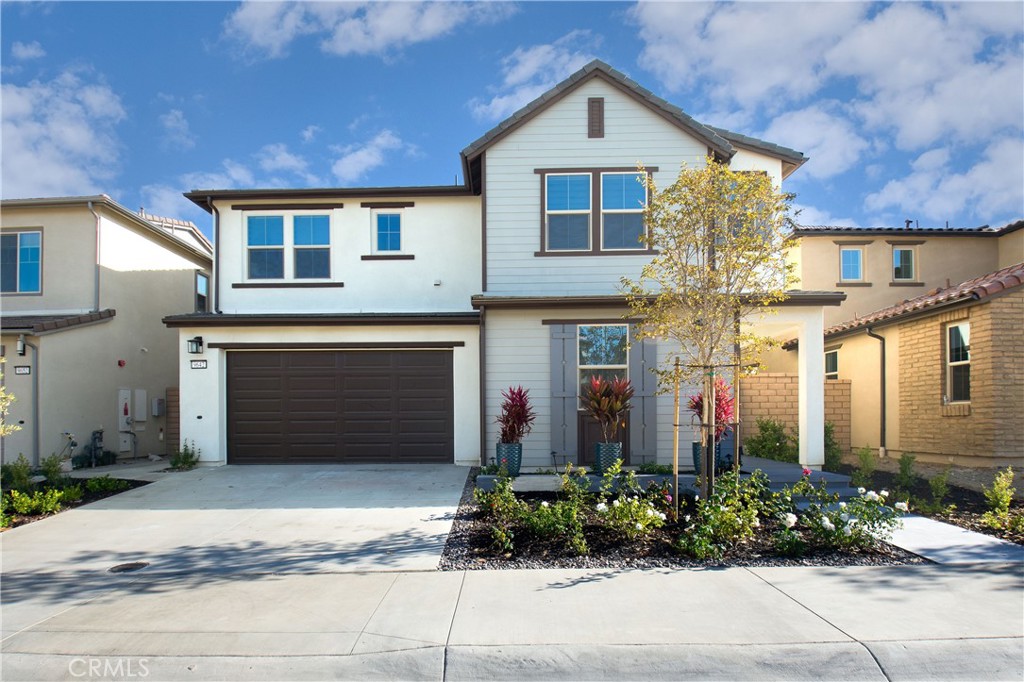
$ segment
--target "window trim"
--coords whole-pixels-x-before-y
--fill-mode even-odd
[[[396,260],[408,259],[409,253],[406,248],[407,244],[405,229],[404,206],[371,208],[371,214],[370,254],[378,259],[385,259],[392,258]],[[378,245],[378,231],[377,218],[381,215],[397,215],[399,219],[399,250],[379,250]]]
[[[831,349],[824,352],[824,376],[826,380],[839,380],[838,359],[838,348],[835,349]],[[828,371],[828,355],[834,355],[836,360],[836,369],[833,373]]]
[[[301,283],[315,285],[329,284],[335,282],[335,251],[333,247],[333,238],[335,219],[333,211],[328,209],[290,210],[283,211],[262,208],[242,212],[242,232],[244,238],[240,240],[242,249],[243,263],[242,284],[274,286],[280,284]],[[294,219],[298,216],[326,216],[328,220],[328,259],[329,275],[325,277],[295,277],[295,259],[296,251],[306,249],[323,249],[324,245],[295,245],[294,236]],[[249,246],[248,241],[248,221],[250,217],[281,217],[283,232],[282,244],[269,246]],[[249,250],[265,250],[278,249],[282,251],[282,278],[254,278],[249,275]],[[234,283],[231,288],[249,288],[247,287],[236,287]]]
[[[890,275],[892,283],[901,284],[916,283],[921,281],[918,271],[918,262],[917,249],[915,246],[906,244],[891,244],[891,270]],[[897,251],[909,251],[911,254],[911,277],[907,278],[901,278],[896,276],[896,266],[895,259]]]
[[[194,294],[195,312],[200,313],[205,313],[210,311],[210,290],[212,279],[209,273],[205,271],[197,270],[195,273],[195,289]],[[205,278],[207,285],[207,291],[205,295],[205,304],[200,310],[199,301],[199,283],[201,278]]]
[[[972,361],[970,355],[970,320],[959,320],[945,325],[943,329],[944,337],[944,373],[945,387],[943,403],[947,405],[966,405],[971,403],[970,388],[970,368]],[[951,330],[958,327],[965,327],[967,331],[966,338],[967,360],[951,361],[950,334]],[[966,366],[968,370],[967,399],[955,399],[953,395],[953,368]]]
[[[844,284],[855,283],[853,284],[865,283],[865,266],[864,249],[862,245],[846,244],[841,244],[839,248],[839,282]],[[844,276],[843,265],[843,253],[846,251],[855,252],[859,254],[859,271],[860,276],[856,278],[848,278]]]
[[[599,173],[597,185],[600,190],[599,196],[602,205],[599,207],[600,223],[600,238],[601,240],[600,247],[603,252],[617,252],[634,253],[638,252],[643,253],[649,249],[639,241],[637,247],[629,247],[612,249],[610,248],[604,248],[604,226],[606,214],[615,215],[637,214],[638,213],[642,216],[648,200],[647,189],[645,186],[644,206],[638,210],[634,209],[604,209],[603,204],[603,180],[606,175],[638,175],[638,171],[634,170],[630,173],[608,171],[603,171]]]
[[[7,297],[24,296],[42,296],[44,292],[44,267],[43,263],[44,243],[44,231],[42,227],[39,227],[9,228],[5,228],[1,231],[3,236],[14,235],[18,236],[16,249],[18,260],[17,262],[19,270],[16,277],[16,285],[20,286],[20,272],[21,262],[20,258],[21,244],[21,235],[26,234],[39,234],[39,279],[38,290],[28,291],[22,291],[19,289],[7,292],[0,292],[0,295]]]
[[[624,256],[646,256],[655,255],[657,251],[649,248],[629,249],[601,249],[603,226],[601,207],[601,194],[600,179],[603,174],[634,173],[639,172],[636,166],[628,167],[598,167],[546,168],[535,169],[534,173],[540,177],[540,200],[539,205],[540,249],[534,252],[534,257]],[[586,250],[551,250],[547,248],[546,179],[548,175],[569,175],[572,174],[589,174],[591,179],[590,224],[590,248]],[[660,169],[655,166],[644,168],[649,177]]]
[[[612,369],[621,369],[625,378],[629,379],[630,337],[630,325],[626,323],[603,323],[583,322],[575,325],[576,332],[575,336],[576,348],[576,382],[577,404],[580,410],[584,410],[580,403],[582,383],[581,378],[583,370]],[[580,331],[582,327],[625,327],[626,339],[626,355],[624,364],[604,365],[582,365],[580,354]]]

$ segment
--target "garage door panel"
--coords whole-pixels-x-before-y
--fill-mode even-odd
[[[454,433],[452,356],[451,351],[381,351],[277,351],[233,352],[228,354],[228,461],[234,463],[405,462],[451,462],[454,458]]]

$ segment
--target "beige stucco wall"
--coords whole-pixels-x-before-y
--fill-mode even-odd
[[[932,289],[958,283],[997,270],[1001,259],[999,240],[989,237],[942,237],[926,236],[917,238],[881,235],[829,235],[800,238],[799,273],[802,288],[810,290],[844,291],[848,298],[841,306],[825,308],[825,327],[922,295]],[[839,242],[864,242],[864,277],[863,284],[841,283],[839,277]],[[892,242],[907,242],[923,241],[910,247],[916,248],[917,283],[911,286],[892,281]],[[1012,253],[1012,246],[1006,246],[1006,253]]]
[[[791,433],[798,423],[798,375],[791,373],[773,373],[759,374],[742,378],[740,382],[740,405],[741,437],[744,442],[757,433],[757,418],[772,418],[785,424]],[[851,383],[847,380],[831,380],[825,382],[825,421],[834,423],[836,440],[844,453],[849,452],[851,445],[850,416],[851,400]]]
[[[997,267],[1001,269],[1019,263],[1024,262],[1024,229],[1020,229],[1016,231],[999,237],[998,242],[998,263]]]
[[[899,402],[903,417],[901,436],[904,451],[913,452],[923,462],[977,466],[1021,465],[1024,458],[1024,346],[1020,333],[1024,325],[1024,292],[1018,291],[982,304],[901,324],[901,357],[899,384]],[[971,403],[943,405],[944,383],[944,344],[945,324],[963,319],[970,323],[971,377]]]

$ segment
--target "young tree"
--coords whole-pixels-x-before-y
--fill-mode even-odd
[[[766,173],[734,170],[710,157],[703,168],[682,168],[675,183],[659,191],[650,175],[640,169],[648,185],[645,244],[657,253],[641,272],[639,280],[621,279],[633,317],[638,318],[637,337],[674,341],[665,366],[656,369],[661,389],[666,391],[680,382],[702,382],[705,399],[700,441],[705,445],[702,492],[706,495],[713,489],[714,459],[713,417],[715,370],[736,365],[739,347],[752,360],[776,341],[753,332],[751,322],[771,311],[771,305],[783,300],[795,281],[792,265],[786,262],[783,245],[791,222],[789,207],[792,197],[779,191]]]

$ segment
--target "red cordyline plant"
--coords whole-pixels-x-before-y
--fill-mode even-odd
[[[734,419],[735,400],[731,392],[731,387],[723,378],[715,378],[715,404],[714,408],[715,420],[715,443],[719,442],[725,433],[731,428],[730,424]],[[699,420],[703,418],[704,400],[703,391],[691,397],[688,404],[688,408]]]
[[[504,400],[501,406],[501,412],[496,421],[500,426],[499,443],[520,443],[523,437],[529,434],[536,416],[535,412],[529,402],[528,389],[518,386],[501,392]]]
[[[581,397],[584,409],[597,420],[600,426],[604,443],[615,442],[620,428],[625,426],[625,414],[631,407],[630,401],[634,394],[634,390],[629,380],[617,377],[609,380],[599,376],[592,376]]]

